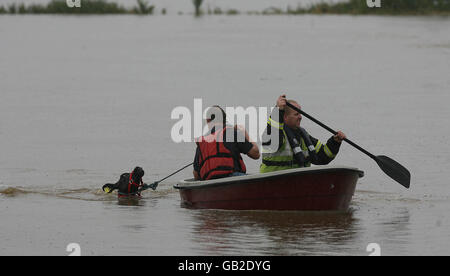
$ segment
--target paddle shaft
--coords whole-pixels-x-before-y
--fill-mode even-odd
[[[290,103],[286,101],[286,105],[303,115],[317,124],[329,131],[335,135],[337,134],[337,131],[334,130],[318,120],[313,117],[302,110],[296,107]],[[344,141],[351,145],[362,152],[370,157],[375,160],[377,160],[377,157],[361,147],[356,144],[350,140],[346,138],[345,137]]]

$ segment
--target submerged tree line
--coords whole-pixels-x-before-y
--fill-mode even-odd
[[[244,12],[248,14],[274,15],[318,14],[356,14],[407,15],[429,15],[433,14],[450,15],[450,0],[379,0],[382,6],[378,8],[370,8],[367,3],[367,0],[349,0],[345,2],[331,3],[323,2],[305,7],[300,5],[295,8],[289,6],[285,9],[277,8],[268,8],[262,11],[254,11]],[[44,5],[40,4],[32,4],[28,5],[15,3],[4,6],[0,4],[0,14],[132,14],[147,15],[154,14],[155,10],[155,6],[150,4],[145,0],[136,0],[136,5],[130,8],[126,8],[119,4],[111,1],[101,0],[80,0],[81,4],[80,8],[68,7],[66,0],[51,0],[48,4]],[[185,0],[193,2],[193,11],[196,16],[200,16],[204,14],[226,14],[233,15],[242,13],[235,9],[223,10],[217,7],[212,9],[208,6],[205,11],[202,7],[204,0]],[[166,14],[166,10],[162,8],[161,13]]]
[[[80,0],[81,7],[69,7],[66,0],[51,0],[48,4],[44,5],[40,4],[34,4],[26,5],[22,3],[18,4],[15,3],[4,6],[0,6],[0,13],[15,14],[153,14],[154,10],[154,5],[149,5],[147,1],[143,0],[136,0],[136,6],[131,8],[127,8],[114,2],[103,0]]]
[[[330,4],[331,3],[323,3],[317,4],[305,9],[300,8],[296,11],[292,12],[323,14],[329,13],[338,14],[379,14],[400,15],[404,14],[409,15],[445,14],[450,14],[450,0],[380,0],[381,7],[378,8],[369,6],[366,0],[348,0],[350,1]]]

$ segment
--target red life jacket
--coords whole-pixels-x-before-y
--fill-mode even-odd
[[[119,198],[131,196],[136,196],[140,197],[141,196],[139,192],[136,191],[138,190],[143,184],[142,179],[140,183],[135,183],[132,177],[133,173],[130,173],[129,179],[128,186],[127,190],[128,194],[118,193],[118,196]],[[136,190],[135,192],[132,192],[131,190],[132,186],[135,186],[136,188]]]
[[[228,176],[234,172],[246,172],[246,167],[240,155],[238,161],[241,168],[235,168],[235,158],[236,158],[230,150],[225,147],[224,140],[224,128],[207,136],[200,137],[196,142],[200,152],[199,159],[199,164],[200,170],[199,175],[202,180],[214,179]],[[233,131],[233,128],[226,127],[229,130]]]

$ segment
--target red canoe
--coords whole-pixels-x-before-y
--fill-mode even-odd
[[[173,186],[180,191],[182,206],[190,208],[240,210],[293,210],[316,211],[346,211],[353,196],[358,178],[363,177],[364,172],[354,168],[330,166],[318,166],[316,167],[293,169],[262,174],[240,176],[204,181],[197,181],[190,179],[181,181]]]

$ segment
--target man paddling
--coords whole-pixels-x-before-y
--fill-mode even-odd
[[[207,180],[233,176],[244,175],[246,172],[246,167],[241,156],[241,153],[245,154],[251,158],[257,160],[260,156],[259,149],[255,142],[250,142],[248,134],[244,129],[237,126],[226,126],[226,115],[223,109],[216,105],[208,109],[206,119],[210,132],[206,135],[201,137],[196,141],[197,147],[194,162],[194,169],[193,174],[196,180]]]
[[[319,165],[325,165],[331,162],[338,153],[341,143],[346,137],[344,133],[340,131],[329,139],[326,144],[322,144],[321,141],[309,135],[306,130],[300,127],[302,117],[300,113],[290,108],[286,104],[286,95],[282,95],[277,99],[277,103],[269,118],[267,127],[263,135],[262,163],[260,167],[260,172],[263,173],[294,168],[304,167],[308,167],[312,164]],[[300,109],[300,105],[295,100],[288,100],[289,103]]]

